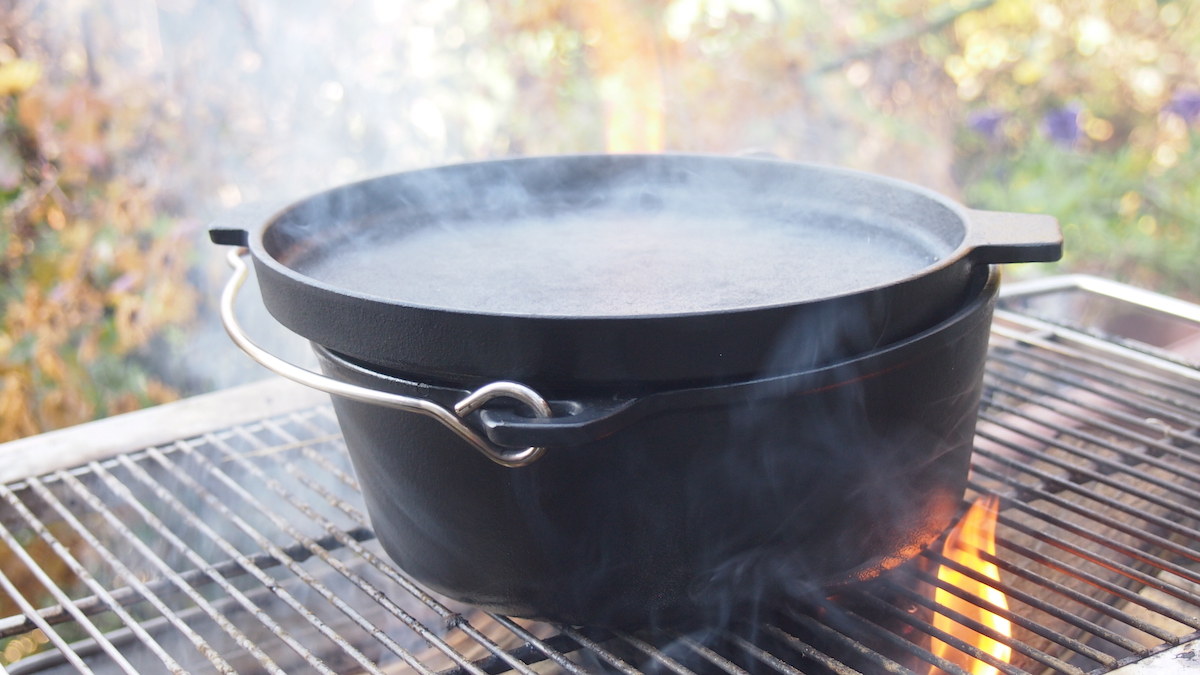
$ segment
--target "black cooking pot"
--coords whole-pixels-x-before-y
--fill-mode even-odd
[[[434,419],[337,397],[334,404],[378,539],[392,558],[418,581],[450,597],[506,614],[594,626],[714,619],[735,609],[870,579],[917,554],[948,526],[964,493],[998,274],[977,269],[970,301],[941,325],[891,346],[826,368],[739,383],[657,393],[631,402],[580,400],[552,404],[563,417],[539,422],[514,409],[485,411],[483,421],[493,439],[503,443],[552,446],[540,460],[521,468],[507,468],[485,459]],[[452,406],[469,392],[386,376],[318,346],[322,371],[336,380]],[[569,410],[606,411],[602,416],[571,415]]]
[[[238,329],[232,301],[248,270],[237,250],[229,258],[238,271],[221,298],[222,318],[234,341],[267,368],[335,395],[335,407],[380,541],[406,572],[449,596],[509,614],[590,624],[622,624],[701,617],[766,598],[869,579],[915,555],[946,527],[964,491],[997,277],[986,263],[1057,259],[1061,244],[1053,218],[970,211],[919,187],[854,172],[774,161],[665,155],[537,158],[448,167],[385,177],[329,191],[266,217],[242,216],[212,228],[214,242],[249,246],[267,306],[282,323],[314,341],[325,377],[304,371],[261,350]]]
[[[473,386],[496,380],[514,380],[562,389],[632,393],[804,370],[868,351],[936,325],[962,306],[972,269],[982,264],[1055,260],[1062,242],[1052,217],[972,211],[920,187],[860,172],[771,160],[679,155],[602,155],[514,159],[412,171],[352,184],[310,197],[275,213],[232,216],[211,229],[214,242],[250,247],[266,307],[282,324],[305,338],[383,370],[432,382]]]

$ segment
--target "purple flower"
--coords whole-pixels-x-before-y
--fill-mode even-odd
[[[1058,143],[1070,146],[1080,139],[1081,131],[1078,121],[1080,107],[1076,104],[1069,105],[1050,111],[1043,117],[1042,126],[1044,132],[1049,138]]]
[[[1171,100],[1163,109],[1179,116],[1189,123],[1193,122],[1200,117],[1200,90],[1181,90],[1175,92]]]
[[[993,109],[983,109],[972,112],[968,116],[966,122],[969,127],[986,138],[993,139],[997,137],[1002,123],[1006,116],[1004,112]]]

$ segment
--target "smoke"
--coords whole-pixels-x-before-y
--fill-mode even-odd
[[[140,149],[149,160],[124,169],[132,180],[149,180],[162,187],[164,206],[196,225],[243,204],[293,200],[323,189],[373,175],[508,153],[508,140],[497,128],[516,95],[515,73],[504,65],[503,46],[482,36],[494,27],[488,5],[481,1],[392,2],[367,0],[345,2],[218,0],[60,0],[48,3],[18,2],[16,11],[29,13],[25,38],[43,40],[55,61],[46,64],[47,78],[65,86],[80,79],[104,91],[135,91],[146,100],[145,114],[157,116],[170,135],[164,143]],[[261,377],[266,373],[235,351],[215,319],[215,299],[228,272],[221,251],[197,232],[193,243],[198,272],[192,279],[208,302],[185,348],[151,357],[166,376],[188,391],[219,388]],[[255,300],[256,288],[245,289],[243,321],[255,339],[287,358],[314,365],[306,345],[276,328]]]

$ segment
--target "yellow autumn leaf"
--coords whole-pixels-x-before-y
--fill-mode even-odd
[[[0,66],[0,96],[23,93],[32,87],[41,78],[42,70],[40,65],[31,61],[20,59],[16,59]]]

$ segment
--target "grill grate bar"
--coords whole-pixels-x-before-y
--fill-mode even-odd
[[[806,615],[798,612],[793,612],[789,616],[809,633],[830,644],[836,644],[857,658],[870,664],[875,668],[897,675],[917,675],[912,670],[889,657],[869,648],[861,642]],[[797,637],[792,636],[776,626],[768,625],[765,630],[769,633],[782,637],[787,637],[787,643],[797,649],[805,643]]]
[[[93,471],[109,489],[137,512],[141,519],[177,551],[208,576],[225,592],[272,631],[277,637],[307,660],[315,659],[308,650],[194,550],[166,527],[130,490],[106,469],[94,463]],[[127,527],[96,495],[92,493],[76,478],[64,472],[59,472],[60,477],[92,508],[103,516],[110,526],[129,542],[168,579],[177,586],[244,649],[256,658],[269,673],[282,673],[275,662],[226,617],[214,607]],[[249,573],[254,574],[256,569],[243,555],[230,556]],[[140,467],[127,460],[126,468],[133,467],[134,477],[139,478]],[[318,670],[322,670],[324,664],[313,664]],[[232,547],[222,549],[228,554]],[[268,588],[272,588],[271,584],[263,583]],[[204,525],[200,530],[206,534]]]
[[[1157,405],[1169,406],[1182,414],[1192,414],[1200,416],[1200,404],[1160,390],[1121,376],[1109,369],[1092,367],[1088,365],[1077,365],[1066,359],[1053,360],[1045,355],[1013,346],[993,346],[990,357],[994,363],[1001,363],[1023,371],[1051,376],[1056,370],[1066,372],[1074,377],[1059,379],[1065,383],[1090,382],[1098,386],[1109,387],[1151,401]]]
[[[763,626],[764,632],[775,637],[806,658],[823,666],[837,675],[861,675],[858,671],[819,651],[803,641],[771,625]],[[801,671],[759,646],[739,635],[730,633],[728,637],[731,642],[758,661],[785,675],[804,675]]]
[[[0,487],[0,494],[41,538],[49,544],[77,577],[82,580],[102,603],[96,612],[111,610],[129,627],[130,631],[150,649],[172,673],[183,673],[183,669],[124,608],[123,603],[112,596],[84,567],[76,558],[19,499],[9,488]],[[222,673],[233,673],[232,669],[209,644],[187,626],[123,564],[119,562],[107,548],[103,547],[37,478],[30,478],[26,483],[43,501],[51,506],[118,574],[131,590],[140,594],[154,606],[161,616],[173,622]],[[73,614],[60,604],[61,616],[69,618]],[[89,614],[79,609],[79,603],[73,603],[78,613]]]
[[[1010,562],[985,552],[978,552],[979,557],[985,561],[995,565],[1004,573],[1034,582],[1089,609],[1108,616],[1138,630],[1146,633],[1166,642],[1170,642],[1176,639],[1175,635],[1120,610],[1108,603],[1087,595],[1045,576],[1032,571],[1020,564]],[[1002,542],[997,538],[997,544],[1008,547],[1012,552],[1020,555],[1027,549],[1011,542]],[[997,587],[1004,591],[1010,590],[1001,585]],[[1090,584],[1087,578],[1080,580]],[[1055,569],[1051,564],[1044,565]],[[1092,584],[1096,588],[1104,587]],[[1041,561],[1030,558],[1034,562]]]
[[[1082,466],[1070,463],[1047,454],[1039,452],[1002,438],[986,431],[978,430],[977,436],[1029,456],[1035,460],[1046,463],[1067,471],[1068,475],[1064,477],[1050,477],[1054,484],[1066,484],[1089,481],[1103,484],[1189,518],[1200,517],[1200,511],[1164,498]],[[1001,455],[976,446],[975,450],[976,454],[987,459],[1008,464]],[[1023,434],[1035,440],[1049,439],[1043,436]],[[1027,466],[1022,466],[1017,470],[1030,473]]]
[[[321,554],[322,549],[318,546],[316,552],[323,560],[365,591],[379,604],[415,631],[425,640],[445,653],[470,672],[482,673],[456,651],[436,636],[410,614],[386,597],[384,593],[372,584],[353,572],[337,559]],[[343,532],[321,516],[306,503],[296,498],[276,480],[268,477],[258,467],[219,440],[214,445],[233,461],[264,484],[271,491],[281,497],[311,520],[321,525],[334,537],[345,537]],[[474,630],[459,617],[455,617],[455,626],[464,631],[496,656],[507,661],[512,667],[525,675],[534,675],[523,662],[512,657],[493,642]],[[243,496],[249,502],[259,505],[258,500],[245,493],[243,488],[222,473],[216,477]],[[304,538],[289,524],[270,513],[266,514],[282,529],[307,544],[310,539]],[[194,454],[195,459],[215,474],[218,470],[203,455]],[[348,540],[342,543],[354,549],[356,543]],[[249,439],[254,443],[258,443],[257,439]],[[264,512],[269,510],[262,506]]]
[[[1025,453],[1045,462],[1086,477],[1101,476],[1108,477],[1110,483],[1133,495],[1139,496],[1183,515],[1194,516],[1200,514],[1200,510],[1164,497],[1154,496],[1153,500],[1145,496],[1152,493],[1121,481],[1118,477],[1123,476],[1134,478],[1176,495],[1200,500],[1200,492],[1174,486],[1167,480],[1115,461],[1107,460],[1098,455],[1074,447],[1050,437],[1004,423],[1001,419],[985,413],[979,418],[1047,446],[1055,448],[1091,462],[1098,470],[1091,470],[1028,447],[1025,448]],[[986,431],[979,431],[979,436],[998,443],[998,438]]]
[[[586,671],[565,656],[564,652],[575,651],[579,646],[564,635],[558,635],[545,641],[540,639],[508,617],[488,612],[488,616],[524,641],[527,646],[534,648],[561,667],[574,675],[586,675]],[[551,641],[562,646],[558,647],[552,646]]]
[[[1193,594],[1173,585],[1164,583],[1154,577],[1100,555],[1088,551],[1062,539],[1024,525],[1002,515],[998,522],[1029,537],[1036,539],[1104,568],[1195,605],[1200,603],[1200,599]],[[1200,629],[1200,618],[1187,615],[1174,609],[1152,601],[1116,584],[1106,582],[1105,589],[1123,597],[1127,600],[1138,603],[1155,612],[1196,629]],[[1008,545],[1013,543],[998,536],[997,544]]]
[[[518,660],[527,665],[531,665],[550,660],[543,648],[527,643],[508,651],[509,657]],[[489,675],[498,675],[512,670],[509,658],[502,658],[493,654],[473,662],[476,667]],[[564,635],[556,635],[544,641],[540,641],[545,650],[551,650],[561,652],[569,652],[579,650],[580,646],[568,637]],[[455,666],[444,670],[438,671],[438,675],[463,675],[467,672],[460,666]],[[586,673],[577,665],[565,658],[570,667],[563,667],[570,672]],[[551,645],[559,645],[557,649]]]
[[[936,574],[932,574],[918,569],[908,570],[908,575],[925,584],[945,591],[956,597],[990,613],[1005,619],[1015,625],[1042,636],[1048,640],[1099,663],[1111,666],[1115,666],[1115,659],[1065,635],[1049,629],[1036,622],[1013,611],[996,605],[984,598],[979,597],[938,578]],[[976,572],[951,559],[939,554],[935,557],[939,564],[994,588],[1011,597],[1005,585]]]
[[[1047,336],[1053,336],[1059,340],[1065,340],[1085,348],[1109,355],[1117,359],[1138,364],[1147,368],[1152,372],[1166,373],[1200,383],[1200,371],[1193,366],[1179,363],[1164,358],[1168,353],[1162,355],[1146,353],[1055,324],[998,308],[994,312],[995,319],[1025,327],[1033,331],[1032,335],[1025,333],[1020,341],[1032,343]],[[1001,326],[993,326],[993,332],[1002,335],[1007,331]]]
[[[935,600],[895,583],[885,582],[885,587],[908,600],[929,610],[939,613],[957,623],[991,639],[1048,667],[1070,675],[1084,675],[1083,671],[1009,636],[1004,635],[992,627],[986,625],[956,610],[938,605]],[[1015,670],[1011,665],[999,661],[989,654],[972,645],[966,644],[961,640],[929,625],[921,628],[926,633],[955,647],[1006,672]],[[934,577],[923,580],[944,590],[951,590],[951,586]],[[993,611],[992,606],[981,601],[974,601],[975,605]]]
[[[93,474],[93,464],[109,470],[122,466],[121,458],[127,458],[135,462],[145,462],[149,457],[149,452],[151,448],[147,447],[80,465],[61,469],[66,474],[80,478],[85,478]],[[236,436],[239,430],[245,430],[252,433],[263,430],[264,419],[254,422],[214,432],[212,435],[225,439]],[[51,485],[59,482],[58,470],[38,477],[44,484]],[[18,492],[28,487],[24,478],[6,484],[11,489]],[[169,455],[178,452],[173,444],[152,448]],[[314,416],[320,412],[320,407],[299,413],[303,415]],[[342,436],[338,435],[329,435],[340,440]]]
[[[59,604],[67,607],[75,620],[102,649],[111,657],[121,670],[132,675],[137,675],[137,671],[119,651],[107,639],[103,634],[87,616],[75,609],[69,598],[40,565],[32,557],[7,528],[0,524],[0,539],[34,576],[44,589],[50,593]]]
[[[1036,400],[1010,388],[993,384],[994,391],[1023,401],[1027,405],[1038,405],[1054,414],[1111,434],[1129,441],[1135,449],[1145,448],[1149,453],[1140,453],[1119,445],[1113,441],[1046,419],[1038,417],[1020,408],[997,402],[989,402],[988,407],[1026,420],[1038,426],[1055,429],[1089,442],[1095,442],[1110,450],[1124,454],[1132,460],[1139,462],[1152,457],[1149,452],[1155,452],[1191,463],[1196,463],[1196,457],[1185,449],[1163,441],[1132,432],[1126,428],[1107,423],[1094,416],[1090,418],[1063,409],[1049,402]],[[1172,465],[1169,470],[1183,474],[1191,474],[1183,467]],[[1188,439],[1188,443],[1194,443],[1196,439]],[[1003,426],[1012,426],[1008,422]]]
[[[1122,521],[1092,510],[1034,486],[1021,483],[1012,478],[990,470],[986,467],[975,466],[974,473],[1015,488],[1016,494],[1009,497],[1005,503],[1021,511],[1041,518],[1045,511],[1030,506],[1028,502],[1035,500],[1047,502],[1080,517],[1139,539],[1145,543],[1194,562],[1200,563],[1200,553],[1146,530],[1137,528]],[[1178,568],[1184,571],[1180,576],[1200,583],[1200,579],[1192,579],[1197,575],[1192,570],[1175,565],[1172,569]],[[977,481],[969,481],[968,486],[980,493],[986,491]],[[1082,497],[1101,496],[1087,490],[1074,492]],[[1149,523],[1170,522],[1157,517],[1151,518],[1142,515]],[[1100,536],[1088,533],[1086,538]],[[1132,511],[1137,510],[1122,504]]]
[[[481,633],[467,620],[459,614],[453,612],[416,587],[393,567],[365,549],[350,543],[351,549],[389,579],[409,592],[424,604],[434,610],[494,655],[520,670],[524,668],[524,661],[518,660],[512,665],[513,657]],[[315,492],[363,527],[367,526],[366,516],[348,502],[339,498],[326,488],[303,474],[295,465],[282,459],[276,454],[271,454],[270,459],[301,484]],[[243,466],[260,480],[265,482],[271,490],[286,500],[334,536],[340,536],[340,531],[332,522],[318,514],[306,505],[302,508],[293,495],[285,490],[278,482],[267,478],[261,469],[248,462]],[[560,664],[571,663],[565,656],[539,641],[530,642],[527,638],[534,637],[523,629],[513,630],[516,624],[506,619],[498,622],[519,639],[536,648],[545,647],[544,656]],[[296,438],[277,425],[267,424],[276,435],[294,442]],[[227,454],[231,453],[227,446],[221,445],[219,449]],[[263,443],[252,436],[249,440],[254,445]],[[352,487],[357,488],[357,483],[340,478],[345,485],[353,482]],[[574,664],[564,667],[573,672]],[[348,478],[344,473],[339,470],[335,473]],[[237,459],[236,453],[230,457]]]
[[[145,587],[145,593],[133,586],[118,588],[108,594],[121,606],[129,606],[144,601],[154,602],[146,593],[153,597],[173,595],[182,591],[165,578],[143,583],[134,576],[134,580]],[[30,619],[23,615],[15,615],[4,619],[0,619],[0,639],[29,632],[35,628]],[[90,616],[108,611],[109,607],[101,596],[91,595],[75,600],[72,604],[86,615]],[[74,620],[71,615],[62,605],[53,605],[38,610],[39,615],[51,626]],[[215,583],[214,579],[198,568],[180,573],[180,578],[193,587]],[[234,560],[211,565],[214,570],[227,579],[244,575],[248,572]],[[267,569],[280,565],[279,561],[268,554],[257,554],[247,558],[258,569]],[[105,547],[81,523],[73,531],[99,552]],[[357,541],[367,541],[375,538],[374,532],[360,526],[345,533]],[[298,544],[283,549],[295,560],[302,562],[313,554]],[[342,545],[335,537],[328,536],[317,540],[325,549],[334,550]],[[65,508],[58,513],[69,522],[70,511]],[[106,563],[115,567],[121,563],[114,557]],[[27,479],[25,486],[33,489],[33,479]]]
[[[975,646],[932,625],[910,612],[904,611],[868,593],[858,592],[853,596],[877,611],[907,624],[935,640],[941,640],[961,651],[983,661],[1009,675],[1024,675],[1024,671],[999,660]],[[926,648],[918,646],[912,641],[887,632],[877,630],[889,640],[893,645],[952,675],[971,675],[963,667],[934,654]],[[872,623],[850,611],[849,617],[860,625],[872,625]]]
[[[71,522],[76,532],[98,552],[114,570],[160,612],[161,616],[141,623],[146,631],[153,634],[170,625],[179,630],[223,673],[237,673],[188,623],[188,619],[202,614],[203,607],[193,606],[179,612],[172,611],[165,605],[152,586],[162,586],[162,583],[144,583],[122,563],[86,528],[47,490],[44,497],[50,500],[67,522]],[[177,575],[194,586],[198,583],[213,583],[212,579],[205,576],[197,577],[196,572],[204,573],[200,569]],[[236,599],[228,596],[212,603],[214,607],[233,604]],[[262,595],[267,588],[259,588],[246,595]],[[121,604],[133,604],[137,598],[121,598]],[[70,617],[59,605],[49,609],[58,609],[62,616]],[[129,631],[136,630],[137,626],[126,621]],[[117,638],[109,637],[114,644],[118,644]],[[32,485],[37,486],[37,479],[31,479]],[[217,565],[212,568],[218,570],[223,566]],[[82,648],[77,645],[73,648],[78,651]],[[77,607],[82,602],[76,601]],[[166,591],[173,590],[167,586]]]
[[[632,635],[615,629],[613,633],[622,640],[648,656],[654,661],[677,675],[696,675],[692,670],[684,666],[674,659],[668,656],[650,644]]]
[[[1092,394],[1122,408],[1131,408],[1158,418],[1171,420],[1181,425],[1193,427],[1200,424],[1200,420],[1189,416],[1186,404],[1173,405],[1169,407],[1152,395],[1122,385],[1122,380],[1102,379],[1094,375],[1081,376],[1073,374],[1061,374],[1053,370],[1046,370],[1043,364],[1030,364],[1001,352],[992,354],[993,363],[1004,364],[1009,369],[1063,385],[1072,389]],[[1019,357],[1024,355],[1020,350],[1009,352]],[[1067,370],[1065,364],[1056,370]]]
[[[210,491],[196,482],[175,463],[158,451],[151,449],[150,456],[177,480],[198,495],[214,510],[219,513],[252,539],[262,549],[268,552],[328,602],[361,628],[414,668],[426,675],[432,675],[431,671],[410,652],[390,638],[386,633],[369,621],[290,557],[267,537],[232,511]],[[345,638],[288,593],[280,588],[280,595],[299,612],[325,635],[370,672],[382,673],[375,664]],[[328,552],[317,545],[315,541],[299,533],[284,523],[290,534],[318,557],[328,562]],[[243,490],[238,495],[255,507],[278,524],[283,521]],[[227,486],[236,486],[236,482],[221,480],[229,478],[209,463],[202,467]],[[177,447],[186,454],[190,449],[186,442],[178,442]],[[140,478],[154,480],[139,467]],[[165,490],[161,485],[155,482],[158,489]],[[198,454],[188,454],[192,457],[199,458]],[[177,510],[187,509],[180,504]],[[184,517],[195,518],[192,513]]]
[[[1100,535],[1085,527],[1073,524],[1028,504],[1013,502],[1013,507],[1025,513],[1035,516],[1043,522],[1127,556],[1132,559],[1173,573],[1192,583],[1200,584],[1200,574],[1157,556],[1147,553],[1142,550]],[[1143,532],[1131,532],[1148,543],[1153,536]],[[1088,518],[1100,522],[1104,522],[1102,514],[1085,514]],[[1166,540],[1160,539],[1168,550],[1178,548]],[[1196,554],[1185,554],[1188,558],[1197,559]],[[1190,602],[1193,598],[1200,599],[1194,596],[1181,598]]]
[[[1200,540],[1200,531],[1139,509],[1089,489],[1083,484],[1024,465],[1013,459],[996,454],[976,446],[975,451],[977,456],[1038,479],[1046,489],[1042,491],[1035,486],[1020,482],[1013,476],[1005,476],[979,463],[973,465],[973,472],[1012,486],[1014,490],[1013,501],[1030,501],[1035,497],[1041,498],[1044,494],[1056,500],[1062,499],[1045,490],[1059,488],[1096,503],[1106,508],[1116,510],[1155,526],[1189,539]],[[1096,518],[1099,514],[1089,513],[1088,518]]]
[[[1148,474],[1143,472],[1135,473],[1132,464],[1143,464],[1164,470],[1175,476],[1193,481],[1200,481],[1200,476],[1187,468],[1155,457],[1147,453],[1129,449],[1102,437],[1049,420],[1037,418],[1025,411],[1000,403],[993,403],[988,407],[992,410],[998,410],[1011,416],[1057,432],[1062,436],[1068,436],[1113,452],[1123,458],[1120,464],[1096,454],[1058,440],[1046,444],[1085,458],[1098,465],[1132,475],[1145,481]],[[1019,433],[1039,442],[1049,438],[1043,434],[1036,434],[1016,420],[1005,420],[990,412],[981,413],[980,419]],[[1173,448],[1168,456],[1194,463],[1200,463],[1196,457],[1189,456],[1179,448]],[[1173,491],[1193,499],[1197,492],[1161,479],[1155,479],[1174,487]]]
[[[92,673],[77,653],[54,631],[52,627],[38,616],[35,609],[1,569],[0,571],[0,586],[10,599],[20,608],[22,612],[32,620],[50,641],[80,673],[87,675]]]
[[[1022,349],[1023,353],[1047,352],[1064,358],[1067,362],[1084,363],[1109,373],[1114,377],[1118,377],[1171,390],[1190,397],[1200,397],[1200,377],[1193,368],[1178,369],[1177,364],[1165,362],[1161,359],[1110,344],[1102,351],[1115,355],[1119,359],[1130,359],[1140,365],[1134,365],[1069,346],[1064,340],[1069,341],[1082,334],[1071,332],[1059,335],[1059,339],[1052,339],[1060,327],[1042,323],[1041,327],[1031,326],[1035,332],[1022,332],[995,322],[991,329],[994,338],[998,337],[1016,344],[1003,343],[993,338],[991,346],[1003,349],[1018,349],[1021,344],[1033,349]],[[1023,317],[1009,312],[1003,312],[1003,320],[1014,323],[1023,323]],[[1052,368],[1064,362],[1059,359],[1045,359]],[[1088,340],[1077,344],[1095,349],[1095,344]],[[1181,382],[1178,378],[1180,374],[1191,382]],[[997,318],[1001,318],[1001,311],[997,311]],[[1164,375],[1168,372],[1175,377]]]
[[[996,370],[988,371],[985,381],[995,389],[1030,403],[1042,406],[1086,425],[1094,426],[1138,442],[1147,444],[1175,455],[1180,449],[1154,437],[1137,434],[1128,427],[1124,427],[1105,421],[1104,417],[1110,417],[1132,427],[1147,429],[1162,437],[1173,438],[1182,443],[1196,444],[1199,439],[1183,433],[1155,418],[1142,418],[1124,413],[1112,407],[1101,407],[1087,402],[1066,398],[1056,392],[1004,374]],[[1020,394],[1019,389],[1028,390],[1044,398],[1035,401],[1028,396]],[[1084,416],[1063,407],[1063,403],[1084,410],[1088,415]],[[1009,383],[1009,387],[996,384],[996,380]]]
[[[191,526],[200,531],[251,574],[320,632],[371,672],[378,673],[378,668],[347,640],[314,613],[291,593],[277,584],[261,570],[253,567],[248,558],[225,538],[221,536],[171,494],[169,490],[139,465],[127,460],[124,467],[139,481]],[[206,490],[196,490],[197,485],[187,476],[178,471],[173,463],[155,449],[148,454],[177,479],[184,477],[183,484],[190,488],[212,508],[232,522],[253,539],[255,543],[304,581],[310,578],[293,559],[246,523]],[[286,641],[313,666],[321,670],[328,670],[328,666],[281,628],[277,635]],[[259,609],[259,621],[269,620],[269,615]],[[323,596],[331,595],[323,585],[314,590],[324,590]]]
[[[66,659],[60,652],[42,652],[8,667],[8,672],[14,675],[36,672],[48,667],[64,663]],[[70,648],[79,655],[86,658],[102,654],[100,647],[91,638],[70,642]],[[133,643],[136,639],[130,627],[125,626],[106,632],[106,636],[113,645],[118,647]],[[160,616],[142,622],[143,628],[153,636],[161,634],[174,625],[165,617]],[[174,613],[186,625],[200,618],[204,613],[200,607],[192,606]],[[223,612],[237,604],[233,597],[223,597],[213,601],[213,606]],[[248,591],[247,597],[257,598],[270,592],[264,587]],[[235,668],[232,672],[238,672]]]
[[[1123,636],[1064,609],[1052,603],[1035,597],[1021,590],[1010,583],[998,582],[939,553],[927,549],[922,555],[936,564],[945,566],[977,582],[991,586],[1000,591],[1008,597],[1075,627],[1092,634],[1133,653],[1144,653],[1144,648],[1137,643]],[[1091,647],[1037,624],[1029,629],[1077,652],[1103,663],[1105,659],[1090,655]],[[1048,590],[1060,592],[1050,580],[1029,573],[1034,581]],[[1061,593],[1067,598],[1073,599],[1069,594]],[[1042,585],[1043,578],[1047,582]]]
[[[560,624],[554,624],[559,631],[587,649],[605,663],[614,668],[624,675],[641,675],[639,671],[597,642],[584,635],[583,632],[572,627]]]
[[[998,547],[1006,549],[1055,571],[1076,579],[1112,595],[1143,606],[1152,611],[1162,610],[1164,616],[1182,616],[1173,610],[1143,598],[1125,588],[1109,582],[1095,575],[1046,555],[1041,554],[1010,540],[998,537],[996,542]],[[1166,630],[1139,620],[1124,612],[1113,610],[1112,616],[1121,620],[1168,643],[1175,644],[1179,637]],[[981,552],[980,558],[993,563],[996,557]]]
[[[667,633],[673,640],[714,665],[729,675],[751,675],[747,671],[723,656],[688,636],[672,631]]]

